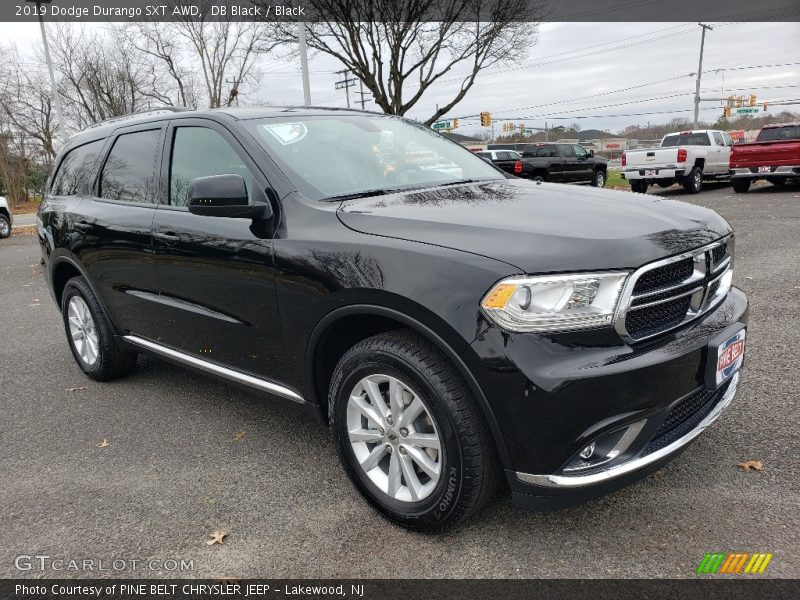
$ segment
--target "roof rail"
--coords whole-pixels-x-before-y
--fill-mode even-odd
[[[155,115],[166,112],[175,113],[195,110],[187,107],[169,106],[163,106],[127,114],[116,116],[94,123],[85,129],[91,129],[99,126],[117,122],[122,122],[133,118],[145,116],[150,114]]]

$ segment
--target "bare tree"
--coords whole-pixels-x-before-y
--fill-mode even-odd
[[[43,71],[26,67],[16,46],[0,49],[5,58],[3,66],[0,70],[0,114],[12,128],[15,135],[24,137],[39,147],[45,166],[49,167],[56,155],[57,124],[55,117],[54,104],[49,80],[45,77]]]
[[[373,95],[376,103],[388,114],[404,115],[413,108],[433,85],[452,80],[460,83],[451,100],[439,106],[425,123],[430,124],[447,113],[464,98],[482,70],[497,64],[521,61],[536,42],[538,28],[534,20],[539,8],[537,3],[520,0],[343,0],[308,0],[322,21],[307,24],[306,40],[311,48],[334,57],[362,81]],[[297,40],[297,29],[288,24],[281,29],[281,37],[289,42]]]

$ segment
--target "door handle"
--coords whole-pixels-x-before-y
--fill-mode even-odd
[[[177,235],[173,232],[169,232],[165,233],[158,232],[153,236],[157,239],[161,240],[165,242],[177,242],[181,239],[179,235]]]
[[[75,228],[81,231],[90,231],[92,227],[92,225],[91,224],[84,221],[81,221],[74,224]]]

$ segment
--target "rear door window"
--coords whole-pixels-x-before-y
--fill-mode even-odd
[[[104,144],[104,140],[98,140],[75,148],[67,153],[60,165],[51,185],[51,194],[61,196],[71,196],[89,193],[93,181],[95,170],[95,161]]]
[[[154,203],[154,170],[161,130],[154,129],[123,134],[116,139],[103,168],[101,175],[99,197],[106,199],[138,203]]]

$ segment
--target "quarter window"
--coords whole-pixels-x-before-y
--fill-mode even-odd
[[[78,147],[68,152],[62,161],[51,186],[51,194],[59,196],[71,196],[89,193],[94,173],[94,164],[105,140],[99,140]]]
[[[172,153],[170,175],[170,205],[184,207],[188,206],[188,189],[193,180],[200,177],[228,174],[237,174],[244,178],[251,201],[254,183],[253,174],[230,144],[216,131],[203,127],[177,127],[175,131]]]
[[[160,133],[158,129],[120,135],[116,140],[106,161],[101,175],[100,198],[138,203],[153,203],[153,180],[155,160]]]

